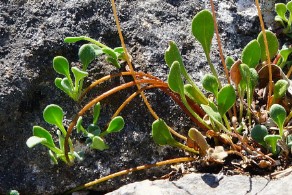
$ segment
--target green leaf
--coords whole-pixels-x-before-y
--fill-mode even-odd
[[[58,164],[57,157],[51,150],[49,150],[49,154],[51,161],[54,165]]]
[[[97,124],[98,119],[100,114],[100,112],[101,106],[99,101],[94,107],[93,110],[93,124]]]
[[[241,78],[240,84],[239,84],[242,91],[244,94],[244,91],[247,91],[247,88],[250,87],[250,76],[251,78],[250,74],[251,76],[250,68],[245,64],[240,64],[239,67]]]
[[[292,1],[289,1],[286,5],[286,6],[290,13],[292,13]],[[290,21],[290,18],[289,19]]]
[[[77,121],[76,124],[77,133],[85,132],[84,131],[84,127],[82,125],[83,120],[82,116],[80,116]]]
[[[214,75],[210,74],[207,74],[203,77],[202,84],[204,88],[205,89],[210,92],[214,94],[217,99],[218,90],[219,88],[219,84],[217,79]]]
[[[181,94],[179,95],[184,95],[184,86],[183,81],[181,75],[180,69],[180,65],[179,62],[175,61],[172,65],[170,69],[170,72],[168,76],[168,84],[171,90],[175,92]]]
[[[110,57],[116,60],[118,59],[117,55],[113,49],[109,48],[102,48],[102,51]]]
[[[114,47],[114,52],[117,53],[121,54],[125,52],[124,51],[123,47],[116,47],[115,49]]]
[[[192,33],[197,40],[199,41],[203,48],[206,55],[207,56],[209,56],[210,51],[211,47],[211,43],[214,33],[214,23],[212,15],[208,10],[203,10],[196,14],[192,21]]]
[[[184,66],[183,62],[182,57],[178,48],[176,44],[174,43],[176,42],[170,41],[169,44],[169,46],[165,53],[165,61],[169,68],[171,68],[172,64],[176,61],[182,66]]]
[[[274,19],[277,23],[278,21],[284,28],[286,26],[281,17],[277,15],[276,15]]]
[[[255,125],[251,131],[251,136],[254,141],[255,139],[255,141],[263,146],[267,145],[266,144],[264,140],[264,138],[267,134],[268,136],[268,131],[266,127],[263,125]]]
[[[46,139],[45,138],[41,138],[36,136],[32,136],[26,141],[26,145],[30,148],[34,147],[35,145],[40,144],[46,142]]]
[[[250,73],[250,82],[252,90],[254,90],[258,83],[259,77],[257,71],[253,68],[251,68],[249,69]]]
[[[109,148],[108,146],[101,137],[97,136],[94,136],[92,140],[91,147],[91,148],[100,150],[102,151]]]
[[[213,108],[207,105],[201,105],[202,108],[211,119],[217,124],[222,125],[223,123],[222,118],[219,112]]]
[[[199,94],[196,89],[197,88],[194,88],[191,84],[188,84],[184,85],[184,92],[186,96],[187,96],[193,101],[200,105],[200,104],[204,104],[204,105],[208,104],[208,100],[207,102],[206,99],[202,98],[204,97],[200,95]]]
[[[61,83],[62,83],[62,78],[56,78],[54,84],[55,82],[56,87],[63,91],[64,92],[69,95],[71,92],[67,87],[68,86],[64,87],[63,86]],[[67,77],[66,79],[68,80]]]
[[[50,133],[45,129],[39,126],[34,126],[33,129],[33,135],[41,138],[45,138],[46,140],[46,141],[45,145],[49,147],[55,147],[55,144]]]
[[[230,70],[232,66],[235,62],[235,61],[231,56],[227,56],[225,60],[226,65],[228,69],[229,70]]]
[[[154,121],[152,125],[152,136],[155,143],[159,145],[172,145],[176,142],[169,131],[169,130],[165,122],[161,119],[158,119]]]
[[[43,113],[43,117],[46,122],[50,124],[55,125],[61,129],[63,126],[63,120],[64,114],[62,108],[59,106],[54,104],[50,104],[45,108]]]
[[[92,45],[93,44],[85,44],[80,47],[78,55],[79,55],[79,58],[82,64],[83,64],[82,69],[84,71],[86,71],[88,66],[95,58],[96,57],[95,50]]]
[[[272,32],[268,30],[265,30],[268,43],[268,48],[271,60],[277,54],[279,47],[279,43],[277,38],[275,34]],[[258,43],[259,42],[261,49],[261,60],[262,62],[266,60],[267,60],[267,55],[266,53],[264,41],[263,34],[261,31],[257,38]]]
[[[279,17],[286,22],[288,21],[287,17],[286,16],[287,9],[285,4],[283,3],[276,3],[275,6],[275,10]]]
[[[221,116],[223,116],[234,104],[236,100],[236,96],[234,88],[233,89],[232,85],[228,84],[221,89],[218,94],[218,101],[217,99],[218,105],[218,110]]]
[[[270,145],[271,148],[270,149],[273,155],[277,155],[278,151],[277,150],[277,140],[281,139],[281,136],[277,135],[267,135],[264,137],[264,141],[269,145]]]
[[[118,117],[113,118],[110,123],[106,131],[106,132],[111,133],[118,132],[122,130],[124,126],[125,122],[124,124],[124,119],[120,116],[116,116]]]
[[[99,126],[94,124],[90,124],[87,128],[87,131],[92,134],[96,136],[100,135],[101,131]]]
[[[76,67],[72,67],[71,70],[72,71],[75,78],[75,83],[79,85],[79,81],[83,79],[88,76],[88,72],[84,71],[81,70]]]
[[[278,104],[273,104],[270,108],[270,116],[272,119],[277,125],[279,127],[280,133],[279,133],[281,137],[283,134],[283,128],[285,120],[287,115],[286,111],[284,107]]]
[[[257,40],[251,40],[253,41],[249,42],[243,50],[242,55],[242,62],[246,64],[251,68],[255,68],[258,64],[261,58],[261,49],[259,44]]]
[[[289,84],[286,80],[282,79],[281,79],[277,81],[274,87],[274,98],[278,99],[279,98],[283,97],[286,93],[287,90],[289,86]]]
[[[287,60],[289,56],[292,52],[292,48],[282,48],[279,52],[279,53],[281,56],[281,61],[280,59],[278,64],[280,68],[283,68],[286,64]]]
[[[63,78],[61,82],[61,84],[63,91],[65,91],[70,97],[71,95],[73,90],[73,86],[72,85],[68,79],[69,78]],[[58,83],[57,83],[58,85],[60,84]],[[58,80],[57,82],[59,82]]]
[[[106,56],[106,61],[113,65],[117,68],[120,69],[118,68],[122,68],[121,67],[117,59],[111,58],[113,57],[108,56],[107,58]]]
[[[65,57],[61,56],[56,56],[53,60],[53,67],[56,72],[65,76],[69,79],[70,77],[69,67],[69,63],[67,59]]]
[[[85,39],[83,38],[85,37],[81,36],[79,37],[66,37],[64,40],[65,43],[74,43]]]

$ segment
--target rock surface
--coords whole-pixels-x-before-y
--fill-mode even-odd
[[[172,148],[156,146],[151,139],[150,130],[153,119],[139,98],[133,101],[122,113],[126,121],[126,127],[122,133],[110,137],[106,141],[111,146],[109,150],[102,152],[85,149],[85,145],[79,135],[73,135],[75,147],[85,151],[85,160],[69,167],[61,163],[56,166],[50,164],[46,148],[39,146],[32,149],[27,148],[25,142],[32,134],[32,125],[39,125],[51,130],[56,139],[55,128],[45,123],[42,117],[42,111],[48,104],[53,103],[60,105],[66,112],[66,121],[67,125],[73,117],[84,104],[78,105],[57,89],[53,82],[57,75],[52,69],[52,58],[57,55],[63,55],[71,62],[78,62],[77,56],[79,44],[64,44],[63,39],[67,36],[73,36],[86,35],[99,40],[112,47],[120,46],[109,1],[81,0],[42,0],[38,1],[30,0],[0,0],[0,140],[0,194],[5,194],[11,189],[17,190],[22,194],[59,194],[70,188],[122,169],[185,155],[182,151]],[[127,46],[134,60],[135,69],[149,72],[165,80],[168,70],[163,57],[169,40],[175,40],[180,48],[188,70],[193,77],[198,83],[204,74],[209,71],[202,48],[195,42],[190,32],[191,19],[200,10],[209,6],[201,1],[187,0],[133,0],[116,2]],[[248,42],[256,37],[259,31],[257,20],[252,4],[241,6],[244,1],[238,0],[214,1],[218,10],[218,21],[225,54],[238,58],[242,49]],[[185,115],[174,104],[167,96],[157,91],[149,91],[147,95],[158,115],[165,119],[170,126],[174,126],[180,131],[184,133],[194,124],[184,119]],[[142,173],[135,173],[94,187],[95,191],[106,192],[111,191],[127,183],[162,175],[168,172],[169,168],[152,169]],[[132,90],[118,94],[102,102],[102,117],[100,123],[102,127],[106,125],[111,116],[122,102],[123,98],[131,94]],[[102,58],[90,66],[91,81],[114,71]],[[212,53],[212,61],[222,74],[222,69],[218,67],[219,61],[215,38]],[[103,91],[119,84],[120,80],[114,80],[101,86],[98,90]]]
[[[225,176],[214,174],[201,174],[194,173],[186,175],[177,181],[158,180],[154,181],[145,180],[141,182],[136,182],[122,187],[110,193],[107,193],[107,195],[142,195],[146,194],[165,195],[172,195],[177,194],[184,195],[188,195],[192,194],[201,195],[209,194],[216,195],[226,194],[239,195],[255,194],[260,195],[270,195],[274,194],[285,195],[291,194],[292,187],[290,183],[292,176],[291,174],[288,176],[279,180],[269,180],[262,177],[257,176],[253,177],[243,175]]]

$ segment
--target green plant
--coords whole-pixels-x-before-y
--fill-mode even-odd
[[[65,127],[63,123],[64,113],[60,106],[53,104],[47,106],[44,110],[43,115],[44,120],[48,123],[57,127],[58,127],[57,134],[58,135],[59,147],[56,146],[53,140],[52,136],[49,131],[39,126],[33,126],[33,135],[28,139],[26,143],[29,148],[31,148],[39,144],[43,145],[49,149],[49,155],[53,164],[58,164],[58,159],[62,160],[63,162],[68,163],[73,162],[76,157],[79,160],[83,160],[83,157],[79,154],[82,154],[82,151],[78,152],[74,151],[73,146],[71,139],[69,139],[70,152],[68,156],[70,161],[68,162],[65,156],[65,148],[64,143],[67,132]],[[101,150],[107,149],[108,147],[104,141],[103,137],[110,133],[119,132],[124,126],[124,121],[122,117],[116,117],[112,119],[106,131],[101,132],[100,128],[97,125],[98,118],[100,111],[100,102],[94,108],[94,115],[93,124],[88,126],[87,131],[81,126],[82,120],[81,116],[78,121],[77,127],[77,131],[82,133],[89,138],[87,141],[91,148]]]
[[[113,65],[117,68],[120,68],[120,63],[125,60],[123,48],[119,47],[112,49],[105,45],[93,39],[83,36],[78,37],[68,37],[63,40],[67,43],[74,43],[78,41],[88,41],[92,43],[88,44],[85,44],[80,47],[78,54],[80,60],[82,64],[82,71],[77,67],[72,67],[71,71],[74,77],[74,83],[70,74],[69,67],[69,63],[67,59],[62,56],[58,56],[54,58],[53,63],[54,70],[58,73],[65,76],[64,78],[55,78],[55,85],[60,89],[70,96],[73,100],[78,101],[83,91],[83,84],[84,80],[88,75],[87,69],[90,63],[97,57],[103,54],[107,55],[106,56],[106,61]]]
[[[105,81],[115,77],[124,76],[131,76],[133,80],[115,87],[103,93],[87,103],[78,113],[71,122],[66,132],[61,122],[63,115],[58,112],[58,122],[46,121],[57,126],[61,130],[59,134],[61,155],[61,159],[68,164],[73,162],[75,156],[72,150],[72,142],[69,137],[75,127],[86,137],[88,145],[92,148],[103,150],[108,147],[104,141],[104,136],[110,133],[117,132],[125,125],[122,118],[117,116],[121,111],[132,99],[140,94],[155,120],[152,125],[152,135],[154,142],[160,145],[170,145],[187,151],[192,155],[200,155],[205,162],[222,163],[228,154],[236,154],[243,158],[244,163],[251,161],[261,167],[260,161],[268,161],[271,170],[277,166],[275,160],[280,155],[287,159],[281,152],[284,147],[292,147],[292,135],[285,129],[292,115],[292,111],[287,117],[286,110],[291,110],[291,106],[286,96],[290,86],[289,76],[284,75],[282,68],[287,64],[288,57],[291,51],[283,49],[279,51],[279,42],[275,34],[270,31],[264,29],[258,0],[256,2],[262,29],[258,36],[244,47],[240,59],[236,61],[228,56],[225,61],[221,55],[222,64],[227,71],[226,75],[228,84],[220,81],[210,57],[213,36],[216,32],[220,53],[222,53],[214,9],[213,1],[211,0],[212,13],[207,10],[203,10],[194,16],[191,29],[195,39],[201,44],[212,73],[205,75],[202,81],[203,88],[213,94],[209,97],[205,96],[202,90],[197,86],[188,73],[184,65],[183,59],[175,42],[170,41],[169,46],[165,53],[165,61],[170,70],[166,83],[160,79],[149,74],[134,71],[124,43],[116,11],[114,0],[112,0],[113,10],[120,38],[123,48],[112,49],[88,37],[74,37],[66,38],[65,42],[71,43],[82,40],[91,42],[85,45],[84,55],[79,51],[79,58],[85,68],[81,71],[85,71],[95,57],[105,53],[107,60],[119,68],[118,63],[124,60],[129,66],[130,71],[105,76],[95,81],[86,89],[82,91],[82,85],[85,74],[75,76],[75,86],[70,80],[69,65],[63,57],[57,57],[64,65],[54,69],[66,77],[61,81],[62,91],[70,86],[72,92],[76,87],[78,92],[73,99],[80,100],[96,86]],[[200,129],[190,128],[186,136],[178,133],[168,126],[166,122],[157,115],[144,95],[144,91],[155,88],[159,89],[171,97]],[[100,106],[99,102],[121,90],[126,89],[136,85],[137,91],[128,97],[115,113],[107,129],[102,133],[97,123],[100,111]],[[119,172],[78,187],[73,190],[78,190],[130,172],[156,166],[179,162],[194,161],[192,157],[169,160],[150,165],[146,165]],[[43,130],[37,130],[33,137],[29,139],[28,144],[31,147],[39,143],[44,145],[54,152],[52,137],[47,132],[42,134]],[[86,129],[82,125],[82,117],[93,106],[93,121]],[[276,125],[279,130],[279,135],[273,131]],[[182,139],[186,144],[176,141],[176,137]],[[193,145],[189,145],[187,141],[193,141]],[[273,153],[273,158],[270,157],[269,152]],[[272,120],[275,125],[268,122]],[[273,65],[270,59],[274,59]]]
[[[82,132],[84,136],[88,137],[87,138],[86,142],[91,148],[101,150],[101,151],[109,148],[107,144],[105,143],[103,138],[107,135],[111,133],[119,132],[123,129],[124,125],[124,121],[122,117],[120,116],[114,117],[110,122],[107,129],[105,131],[101,132],[101,130],[97,123],[99,117],[100,111],[100,103],[98,103],[94,106],[93,111],[93,122],[85,129],[82,125],[82,117],[79,117],[79,118],[76,125],[77,131],[78,132]]]
[[[283,32],[288,36],[291,37],[292,29],[291,30],[292,16],[292,1],[290,1],[286,4],[282,3],[276,3],[275,6],[275,10],[277,14],[275,17],[275,21],[279,22],[284,28]]]

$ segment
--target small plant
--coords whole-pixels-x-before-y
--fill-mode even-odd
[[[105,131],[101,132],[101,130],[97,123],[99,117],[100,111],[100,103],[98,103],[94,106],[93,113],[93,122],[85,129],[82,125],[82,117],[79,117],[79,118],[76,125],[77,131],[78,133],[82,132],[84,136],[88,137],[87,138],[86,142],[91,148],[100,150],[102,151],[109,148],[107,144],[105,143],[103,138],[107,135],[111,133],[119,132],[123,129],[124,125],[124,121],[122,117],[120,116],[113,118],[110,122],[107,129]]]
[[[47,106],[44,110],[43,115],[44,120],[48,123],[57,127],[58,127],[57,133],[59,142],[59,147],[56,146],[53,140],[52,136],[49,131],[39,126],[33,126],[33,136],[28,139],[26,143],[29,148],[31,148],[39,144],[43,145],[49,149],[49,155],[53,164],[58,164],[58,159],[61,159],[63,162],[68,163],[73,162],[76,157],[79,161],[84,159],[80,155],[82,152],[75,152],[73,148],[73,144],[70,138],[69,143],[70,151],[68,155],[70,161],[68,162],[65,156],[65,148],[64,144],[67,133],[63,123],[64,113],[60,106],[52,104]],[[103,137],[110,133],[119,132],[124,126],[124,121],[122,117],[116,117],[112,119],[106,131],[101,132],[100,128],[97,125],[98,118],[100,110],[100,102],[94,108],[94,117],[93,124],[88,126],[87,131],[81,126],[82,120],[81,116],[78,121],[77,130],[78,132],[82,132],[84,135],[88,137],[87,143],[89,144],[91,148],[101,150],[107,149],[108,147],[104,141]]]
[[[282,3],[276,3],[275,6],[275,10],[277,14],[275,17],[275,21],[279,22],[284,28],[283,33],[284,33],[288,36],[291,37],[292,30],[291,26],[292,22],[292,1],[290,1],[286,4]]]
[[[65,78],[56,78],[55,85],[75,100],[80,100],[96,86],[114,77],[121,77],[131,76],[133,80],[115,87],[103,93],[87,103],[74,118],[66,130],[62,122],[64,115],[62,109],[56,105],[49,105],[44,111],[44,117],[45,121],[58,127],[59,147],[55,146],[51,134],[40,126],[34,126],[32,137],[28,139],[27,144],[30,148],[40,143],[49,148],[51,158],[56,163],[58,158],[70,165],[78,155],[73,149],[70,135],[75,128],[87,138],[86,142],[89,147],[100,150],[108,149],[108,145],[104,141],[104,137],[110,133],[118,132],[124,127],[124,120],[118,115],[125,106],[135,97],[140,94],[155,120],[152,125],[152,137],[155,143],[163,146],[168,145],[185,150],[191,155],[201,155],[203,164],[217,163],[222,164],[228,154],[236,154],[242,158],[242,168],[255,165],[261,168],[268,168],[272,171],[277,165],[275,159],[281,159],[286,162],[291,154],[292,142],[292,134],[286,129],[292,117],[291,104],[286,96],[291,93],[289,76],[292,72],[291,68],[286,76],[282,70],[288,63],[288,57],[292,51],[288,48],[279,49],[279,41],[274,33],[264,28],[258,0],[255,1],[259,15],[261,27],[261,31],[255,39],[246,44],[242,52],[241,58],[236,61],[232,58],[221,55],[221,59],[226,75],[227,84],[220,81],[210,57],[212,40],[215,32],[217,36],[220,54],[222,54],[221,42],[216,23],[213,1],[211,0],[212,13],[207,10],[201,11],[194,16],[191,27],[192,33],[203,49],[212,74],[206,74],[202,81],[203,88],[212,94],[206,97],[203,92],[194,82],[186,69],[178,46],[171,40],[165,54],[165,61],[170,70],[166,83],[160,79],[149,74],[134,71],[124,43],[116,11],[114,0],[111,0],[120,38],[123,47],[111,49],[97,41],[87,37],[67,37],[64,42],[73,43],[82,40],[91,42],[82,46],[79,51],[79,57],[82,64],[82,70],[72,66],[71,71],[74,76],[74,83],[70,74],[68,61],[64,57],[58,56],[54,59],[54,69]],[[169,95],[184,111],[199,129],[193,127],[184,135],[178,133],[168,126],[166,122],[156,114],[144,94],[145,90],[157,88]],[[97,123],[100,113],[100,101],[117,92],[136,85],[137,91],[128,97],[113,115],[107,129],[103,133]],[[100,54],[106,54],[106,60],[120,69],[120,62],[126,61],[130,70],[112,75],[107,75],[95,81],[83,91],[83,79],[88,75],[86,71],[88,66]],[[78,187],[69,192],[82,189],[130,172],[172,163],[194,161],[194,157],[188,157],[168,160],[119,172]],[[286,18],[286,11],[290,9],[290,1],[285,7],[281,4],[276,5],[276,11],[283,24],[287,23],[287,34],[291,33],[291,20]],[[93,119],[91,124],[86,128],[82,126],[83,115],[93,107]],[[184,143],[177,141],[176,137],[182,139]],[[286,111],[290,111],[288,117]]]
[[[73,100],[78,101],[83,91],[83,84],[84,80],[88,75],[87,69],[90,63],[97,57],[105,53],[107,62],[113,65],[117,68],[120,68],[120,62],[125,61],[123,48],[119,47],[112,49],[105,45],[97,41],[85,36],[81,36],[79,37],[68,37],[63,40],[67,43],[74,43],[78,41],[82,41],[83,40],[91,42],[91,44],[85,44],[80,47],[78,54],[80,60],[82,64],[82,71],[77,67],[71,67],[71,71],[74,77],[74,81],[72,80],[69,69],[69,63],[67,59],[62,56],[58,56],[54,58],[53,63],[54,70],[58,73],[65,76],[64,78],[55,78],[55,85],[60,89],[70,96]]]

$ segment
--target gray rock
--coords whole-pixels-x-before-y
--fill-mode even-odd
[[[203,174],[191,173],[193,174],[188,174],[176,181],[160,180],[151,181],[149,180],[145,180],[141,182],[136,182],[122,187],[114,191],[106,194],[109,195],[142,195],[146,194],[165,195],[173,195],[177,194],[184,195],[188,195],[192,194],[201,195],[209,194],[216,195],[226,194],[239,195],[255,194],[262,195],[270,195],[274,194],[285,195],[291,194],[292,186],[289,184],[292,178],[292,174],[286,177],[282,178],[278,180],[270,180],[263,177],[256,176],[252,177],[244,175],[224,176],[216,174]]]
[[[106,141],[110,146],[109,150],[102,152],[85,149],[85,144],[79,135],[73,134],[73,139],[76,149],[85,150],[85,160],[69,167],[61,163],[56,166],[51,165],[48,157],[46,148],[39,146],[32,149],[27,148],[25,142],[32,134],[32,125],[40,125],[51,131],[56,140],[55,128],[45,123],[42,117],[42,111],[48,104],[53,103],[60,105],[66,112],[66,121],[67,125],[84,103],[76,104],[54,86],[54,79],[57,75],[52,69],[52,60],[55,55],[63,55],[71,62],[78,62],[77,56],[79,44],[64,44],[63,39],[67,36],[73,36],[86,35],[99,40],[112,47],[120,46],[109,1],[82,0],[84,1],[68,0],[61,1],[49,0],[36,1],[30,0],[1,0],[0,5],[0,139],[0,194],[5,194],[11,189],[17,190],[22,194],[57,194],[81,184],[120,170],[129,167],[156,162],[162,160],[186,155],[182,151],[167,147],[160,147],[154,144],[150,135],[151,124],[153,119],[145,107],[141,99],[136,99],[122,112],[127,124],[123,132],[109,137]],[[202,48],[195,42],[190,32],[191,18],[206,5],[202,1],[184,0],[153,0],[149,1],[134,0],[117,2],[126,43],[134,60],[135,69],[149,72],[165,80],[168,72],[163,56],[169,40],[175,40],[180,48],[188,70],[198,84],[203,75],[209,71]],[[238,58],[242,49],[250,40],[254,39],[259,31],[257,20],[254,15],[237,14],[237,7],[241,1],[233,0],[225,0],[215,4],[219,11],[218,22],[225,54]],[[147,96],[160,117],[164,118],[170,126],[175,126],[181,133],[186,133],[189,128],[194,126],[174,103],[164,94],[158,91],[148,91]],[[168,172],[169,167],[152,169],[141,173],[135,173],[94,187],[95,191],[107,192],[115,189],[127,183],[160,176]],[[134,88],[126,92],[122,92],[102,102],[102,114],[100,126],[104,127],[124,98],[132,93]],[[90,66],[90,79],[87,83],[115,71],[102,58]],[[91,96],[106,90],[121,83],[118,79],[100,86]],[[212,59],[219,72],[223,73],[216,50],[215,38],[212,53]]]

